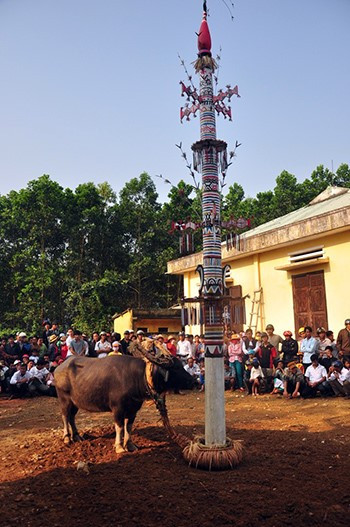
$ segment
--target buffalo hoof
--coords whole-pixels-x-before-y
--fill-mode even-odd
[[[137,450],[138,450],[138,448],[133,442],[129,441],[126,446],[126,450],[129,452],[133,452]]]
[[[63,440],[64,444],[68,445],[72,443],[71,437],[67,435],[66,434],[63,438]]]
[[[119,454],[125,453],[125,450],[122,445],[116,445],[115,448],[116,453]]]
[[[78,434],[75,434],[73,437],[73,442],[79,442],[83,441],[82,437]]]

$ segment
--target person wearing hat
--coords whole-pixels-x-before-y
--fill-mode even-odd
[[[143,330],[142,329],[138,329],[136,333],[137,341],[140,345],[143,342],[145,335]]]
[[[316,331],[317,335],[318,347],[318,354],[320,359],[326,357],[326,348],[327,346],[331,346],[331,340],[327,338],[326,333],[326,329],[322,327],[318,327]]]
[[[57,354],[58,355],[59,353],[59,349],[57,345],[58,340],[58,336],[55,334],[53,334],[48,337],[49,345],[48,352],[50,360],[50,361],[54,361]]]
[[[268,334],[268,341],[275,349],[277,353],[278,354],[283,341],[282,337],[279,335],[274,333],[274,327],[272,324],[268,324],[265,329],[266,329],[266,333]]]
[[[121,348],[120,342],[118,341],[114,341],[112,344],[112,351],[108,353],[108,356],[121,356],[122,354],[120,350]]]
[[[172,356],[176,356],[176,339],[173,335],[169,335],[166,346],[167,346],[167,350],[171,353]]]
[[[302,393],[304,389],[305,383],[304,375],[297,366],[296,361],[292,361],[288,363],[287,368],[284,373],[283,382],[284,391],[283,392],[283,396],[286,398],[298,398]]]
[[[100,340],[96,343],[95,347],[95,351],[99,359],[107,357],[107,356],[112,350],[112,346],[108,339],[107,338],[107,333],[103,330],[100,334]]]
[[[244,392],[245,390],[243,386],[243,352],[241,339],[239,334],[233,333],[230,338],[230,341],[228,345],[228,356],[230,371],[230,375],[235,381],[235,385],[240,391]],[[232,386],[230,390],[234,391],[234,386]]]
[[[156,340],[160,346],[164,349],[167,354],[168,352],[167,346],[164,339],[164,336],[160,334],[158,334],[156,338]]]
[[[350,396],[350,370],[344,367],[343,363],[338,360],[334,362],[329,371],[328,381],[333,391],[336,396]]]
[[[287,330],[285,331],[284,331],[283,335],[285,339],[282,343],[282,346],[283,362],[285,368],[289,362],[297,360],[298,346],[298,344],[296,340],[292,338],[292,332],[288,330]]]
[[[341,358],[343,356],[350,357],[350,318],[345,319],[345,328],[339,331],[336,343],[337,344],[338,354]]]
[[[128,350],[130,343],[130,334],[129,330],[125,330],[123,335],[123,339],[120,341],[122,353],[125,355],[130,355],[129,351]]]

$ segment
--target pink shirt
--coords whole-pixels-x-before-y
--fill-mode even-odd
[[[231,342],[228,345],[228,350],[229,362],[233,362],[237,361],[242,362],[243,354],[242,348],[242,344],[240,340],[229,341]]]

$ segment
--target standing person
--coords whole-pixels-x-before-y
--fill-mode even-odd
[[[261,332],[261,341],[258,349],[256,353],[256,356],[262,369],[266,383],[266,389],[270,390],[273,383],[274,367],[274,361],[277,357],[277,352],[273,345],[268,341],[268,334],[265,332]]]
[[[241,340],[239,335],[235,333],[231,335],[230,341],[228,345],[228,356],[229,360],[230,372],[231,377],[235,378],[237,387],[241,392],[245,391],[243,385],[243,353]],[[232,386],[231,391],[235,390]]]
[[[123,335],[123,339],[120,341],[122,352],[125,355],[130,355],[129,351],[128,350],[130,342],[130,334],[129,330],[125,330]]]
[[[305,326],[305,336],[301,343],[300,350],[303,354],[303,358],[302,360],[305,372],[310,365],[312,361],[311,357],[317,353],[318,343],[316,339],[312,335],[312,328],[309,326]]]
[[[318,344],[318,353],[319,359],[325,358],[327,354],[326,355],[326,350],[327,346],[331,346],[331,341],[327,337],[325,328],[321,327],[320,327],[316,329]]]
[[[48,350],[49,358],[51,362],[55,360],[56,355],[60,354],[59,353],[59,349],[57,345],[58,337],[56,334],[52,334],[49,338],[49,348]]]
[[[38,342],[39,356],[42,357],[48,352],[48,349],[44,342],[42,337],[38,337]]]
[[[107,338],[107,333],[103,330],[100,334],[100,340],[96,343],[95,347],[95,351],[97,355],[98,358],[102,358],[107,357],[108,353],[112,352],[112,346],[108,339]]]
[[[328,330],[326,333],[326,337],[331,341],[331,345],[333,350],[333,355],[337,360],[338,356],[338,352],[336,340],[335,340],[333,331],[332,330]]]
[[[109,352],[108,356],[115,356],[122,355],[121,350],[121,346],[119,341],[115,340],[112,344],[112,350],[113,351]]]
[[[283,361],[284,367],[286,367],[288,363],[292,362],[297,360],[298,348],[298,344],[296,340],[292,338],[292,332],[288,330],[284,331],[283,335],[285,339],[282,343],[282,347]]]
[[[15,342],[15,338],[13,334],[9,335],[7,344],[5,346],[6,359],[9,364],[12,364],[14,361],[19,359],[20,355],[20,348],[17,342]]]
[[[201,342],[200,337],[199,335],[195,335],[194,340],[194,356],[197,362],[203,357],[204,357],[205,351],[205,347],[203,343]]]
[[[73,328],[70,327],[67,332],[67,337],[66,342],[69,350],[69,348],[71,343],[74,339],[74,332]]]
[[[248,328],[245,333],[245,335],[242,340],[242,349],[247,359],[253,357],[257,350],[259,346],[259,343],[257,339],[253,337],[253,334],[252,329]]]
[[[59,346],[59,354],[63,360],[65,360],[67,356],[68,351],[68,347],[66,341],[67,340],[66,335],[62,334],[60,338]]]
[[[47,320],[43,322],[44,328],[42,336],[43,341],[47,348],[49,347],[49,336],[51,335],[50,331],[51,327],[51,323]]]
[[[338,356],[340,352],[340,356],[350,357],[350,320],[349,318],[345,320],[344,325],[345,323],[345,328],[339,331],[336,343],[337,344],[338,354]]]
[[[280,351],[280,346],[282,345],[283,341],[282,337],[279,335],[274,333],[274,327],[272,324],[268,324],[265,329],[268,335],[268,341],[275,349],[278,355],[279,355]]]
[[[82,332],[78,330],[74,330],[74,338],[70,343],[68,347],[68,349],[67,358],[71,356],[77,356],[75,355],[82,356],[87,355],[88,351],[88,345],[86,341],[82,338]]]
[[[167,343],[167,349],[171,354],[172,356],[176,356],[176,350],[177,352],[176,344],[176,340],[174,336],[170,335],[168,338]]]
[[[177,343],[177,355],[182,362],[182,363],[184,367],[187,363],[188,358],[192,357],[192,350],[190,342],[187,340],[185,340],[185,336],[184,332],[179,332],[179,339]]]
[[[89,352],[88,353],[89,357],[97,357],[97,352],[96,354],[95,348],[97,343],[100,339],[99,333],[95,331],[96,332],[93,332],[90,340],[88,343]]]

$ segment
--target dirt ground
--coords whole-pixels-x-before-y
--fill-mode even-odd
[[[260,524],[267,526],[348,526],[350,517],[350,478],[349,399],[324,399],[287,401],[268,396],[254,398],[226,392],[227,435],[244,441],[245,457],[240,467],[227,472],[211,473],[189,468],[184,461],[179,448],[168,440],[154,405],[146,403],[138,415],[135,425],[134,441],[140,447],[137,452],[118,455],[113,451],[114,429],[109,414],[91,414],[79,412],[76,423],[86,439],[69,447],[63,444],[58,400],[50,398],[39,398],[28,400],[0,400],[0,523],[2,527],[17,526],[98,526],[106,525],[136,527],[160,526],[165,527],[254,526]],[[167,396],[170,420],[176,430],[192,437],[204,432],[204,393],[193,392],[185,395]]]

